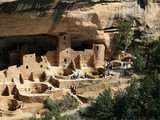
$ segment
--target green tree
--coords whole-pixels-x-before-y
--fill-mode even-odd
[[[144,110],[143,112],[144,116],[148,119],[154,118],[155,119],[159,119],[160,117],[160,100],[159,102],[160,96],[160,80],[158,74],[158,73],[159,72],[155,71],[150,74],[152,75],[147,75],[141,82],[140,87],[141,97],[141,101],[143,101],[143,110]]]
[[[145,54],[145,52],[138,48],[132,51],[132,55],[136,57],[135,58],[133,61],[133,67],[135,71],[135,72],[139,72],[140,71],[146,67],[147,60],[143,57]]]
[[[124,102],[125,96],[126,96],[124,91],[120,90],[119,90],[115,93],[114,98],[114,117],[117,119],[121,119],[124,113],[124,109],[125,101]]]
[[[159,72],[160,70],[160,40],[156,41],[154,41],[152,45],[153,48],[149,51],[149,53],[151,57],[151,61],[150,61],[152,64],[153,65],[153,69],[158,69]]]
[[[139,56],[138,58],[133,61],[133,66],[135,71],[138,72],[145,68],[146,66],[146,61],[147,63],[146,59],[142,56]]]
[[[111,96],[111,90],[106,90],[101,94],[100,94],[95,102],[89,107],[85,110],[83,110],[83,114],[81,115],[87,115],[86,117],[90,119],[104,120],[121,119],[133,120],[142,119],[146,120],[151,119],[160,119],[160,79],[157,71],[153,71],[155,72],[151,72],[144,77],[145,78],[137,79],[132,79],[129,83],[130,85],[124,90],[119,90],[119,91],[115,93],[113,99]]]
[[[133,52],[131,54],[136,57],[143,56],[144,56],[145,52],[139,48],[137,48],[131,51]]]
[[[117,26],[118,28],[118,32],[119,32],[115,37],[115,44],[116,54],[123,50],[126,51],[128,47],[131,43],[132,38],[132,34],[131,25],[127,22],[123,22]]]
[[[114,117],[116,117],[118,119],[130,119],[134,120],[135,118],[135,120],[139,118],[140,117],[141,109],[139,101],[139,95],[140,97],[138,86],[137,88],[137,84],[136,79],[132,79],[129,83],[130,83],[130,86],[125,89],[127,90],[123,91],[120,91],[116,92],[115,96],[114,97]]]
[[[109,90],[104,90],[104,92],[102,94],[100,93],[96,101],[92,103],[92,106],[90,106],[87,108],[86,109],[84,114],[81,115],[85,115],[87,117],[91,117],[95,119],[103,119],[101,120],[106,119],[111,119],[113,115],[113,100],[111,96],[111,89],[107,89]]]

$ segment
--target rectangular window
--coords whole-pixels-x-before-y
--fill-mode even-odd
[[[28,66],[26,66],[26,69],[28,69]]]

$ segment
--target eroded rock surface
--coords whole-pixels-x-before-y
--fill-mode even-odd
[[[71,38],[74,44],[81,41],[93,41],[97,43],[104,43],[108,50],[106,48],[106,52],[111,51],[112,41],[111,36],[113,36],[116,31],[116,25],[123,21],[128,21],[136,28],[140,25],[147,25],[152,29],[156,29],[159,33],[160,25],[160,0],[154,1],[142,0],[144,1],[136,0],[86,0],[44,0],[46,1],[22,0],[12,1],[2,0],[0,7],[0,36],[2,37],[18,35],[30,35],[43,34],[56,35],[63,32],[71,34]]]

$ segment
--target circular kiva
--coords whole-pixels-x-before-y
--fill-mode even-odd
[[[38,94],[45,93],[48,88],[48,85],[47,84],[39,83],[33,83],[35,84],[31,84],[28,90],[28,92],[30,92],[32,94]]]
[[[19,105],[17,100],[13,99],[5,99],[1,101],[0,104],[0,110],[5,111],[9,111],[7,110],[14,111],[17,109],[18,109]]]

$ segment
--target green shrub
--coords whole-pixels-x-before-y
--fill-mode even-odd
[[[77,108],[79,104],[78,100],[68,94],[64,97],[64,101],[66,109],[73,109]]]
[[[90,86],[87,84],[79,83],[78,88],[84,88]]]
[[[66,115],[64,116],[65,120],[78,120],[78,118],[74,115]]]
[[[78,107],[79,103],[77,100],[77,99],[74,98],[68,94],[64,96],[64,100],[53,100],[49,98],[46,100],[46,106],[50,111],[57,112],[63,112],[69,109],[74,109]]]
[[[46,102],[46,107],[50,109],[49,110],[56,112],[60,112],[64,110],[65,110],[65,108],[64,101],[60,100],[53,100],[49,98],[48,98]]]
[[[54,115],[53,113],[46,111],[42,113],[41,116],[41,120],[52,120],[52,119]]]
[[[43,113],[41,113],[41,118],[38,119],[38,118],[36,118],[36,116],[31,117],[30,120],[53,120],[54,117],[54,120],[67,120],[66,118],[60,115],[60,113],[57,112],[44,111]],[[69,120],[69,119],[68,119]],[[72,120],[72,119],[71,120]],[[74,120],[74,119],[73,119]],[[76,119],[75,120],[76,120]]]

